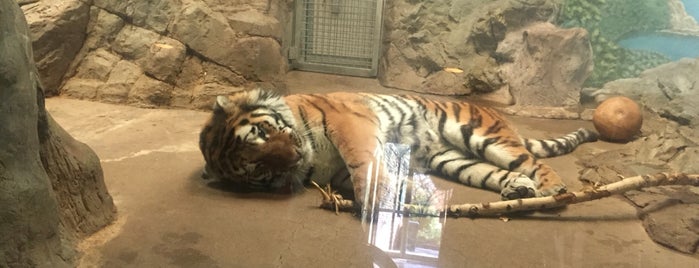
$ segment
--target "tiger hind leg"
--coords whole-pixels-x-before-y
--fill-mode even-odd
[[[461,128],[463,135],[457,139],[453,137],[448,141],[448,145],[455,145],[450,147],[458,149],[456,152],[460,153],[472,161],[476,161],[493,166],[489,169],[484,167],[480,169],[487,170],[486,174],[478,174],[484,176],[488,174],[496,176],[499,179],[506,182],[512,179],[515,175],[504,176],[507,172],[514,173],[518,173],[517,177],[522,176],[528,177],[535,186],[536,192],[536,196],[548,196],[566,192],[567,188],[557,173],[549,166],[538,160],[525,146],[513,130],[505,127],[500,128],[497,135],[489,135],[489,133],[481,133],[471,130],[469,125],[462,125]],[[501,174],[497,174],[496,170],[501,170]],[[516,181],[522,179],[513,179]]]
[[[566,187],[562,180],[552,168],[538,160],[527,148],[521,138],[502,116],[492,109],[472,106],[461,103],[446,103],[448,110],[453,110],[455,115],[437,114],[434,124],[440,132],[444,147],[457,149],[461,153],[469,157],[502,169],[501,174],[498,178],[507,182],[509,177],[503,175],[508,172],[515,172],[530,178],[536,186],[536,196],[546,196],[566,192]],[[488,172],[492,172],[492,176],[495,172],[492,167]]]
[[[508,200],[541,196],[545,194],[539,191],[535,182],[527,176],[521,173],[512,171],[498,167],[489,163],[485,162],[473,154],[467,152],[465,153],[456,149],[448,149],[431,154],[427,161],[430,169],[450,179],[458,181],[466,185],[478,188],[499,192],[503,200]]]

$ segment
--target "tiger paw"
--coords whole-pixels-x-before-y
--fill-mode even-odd
[[[513,200],[518,199],[535,197],[537,196],[537,192],[533,187],[523,186],[514,186],[510,187],[507,187],[501,191],[501,196],[502,200]]]
[[[538,189],[538,193],[537,196],[551,196],[559,194],[566,193],[567,189],[566,185],[562,184],[558,184],[550,186],[549,186],[545,188],[541,187],[543,188]]]
[[[513,178],[511,182],[506,187],[501,190],[501,196],[502,200],[510,200],[535,197],[539,195],[534,183],[531,179],[525,176],[520,174],[519,176]]]

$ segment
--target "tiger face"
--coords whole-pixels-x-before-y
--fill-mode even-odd
[[[277,191],[288,187],[292,190],[296,188],[295,175],[303,164],[305,159],[301,145],[301,141],[294,131],[291,119],[282,108],[281,112],[272,106],[278,103],[270,102],[270,96],[256,96],[257,92],[243,92],[229,97],[219,96],[213,109],[213,115],[204,127],[200,135],[200,148],[206,161],[205,176],[231,182],[245,190],[262,191]],[[271,97],[279,102],[286,107],[280,97]],[[266,103],[256,103],[255,99],[265,100]]]

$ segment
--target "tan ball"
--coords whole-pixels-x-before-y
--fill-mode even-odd
[[[598,105],[593,115],[593,122],[594,126],[599,133],[602,139],[614,142],[625,142],[630,140],[640,132],[643,120],[639,105],[634,101],[626,97],[611,97]]]

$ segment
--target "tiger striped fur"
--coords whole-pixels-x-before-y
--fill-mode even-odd
[[[542,140],[520,138],[504,117],[493,109],[463,102],[434,100],[414,95],[385,95],[362,93],[297,94],[284,97],[265,90],[253,90],[237,93],[229,97],[219,96],[213,109],[213,114],[200,133],[200,148],[206,161],[205,176],[231,181],[254,191],[267,191],[283,188],[301,188],[312,179],[322,185],[330,183],[330,179],[345,171],[349,173],[355,199],[360,204],[385,187],[381,181],[380,169],[375,166],[380,157],[382,145],[388,142],[412,145],[412,158],[418,165],[444,177],[475,187],[500,192],[502,199],[511,199],[553,195],[566,191],[566,187],[554,170],[537,159],[568,154],[580,144],[597,140],[596,132],[580,129],[561,138]],[[375,177],[379,178],[378,183],[368,181]]]

